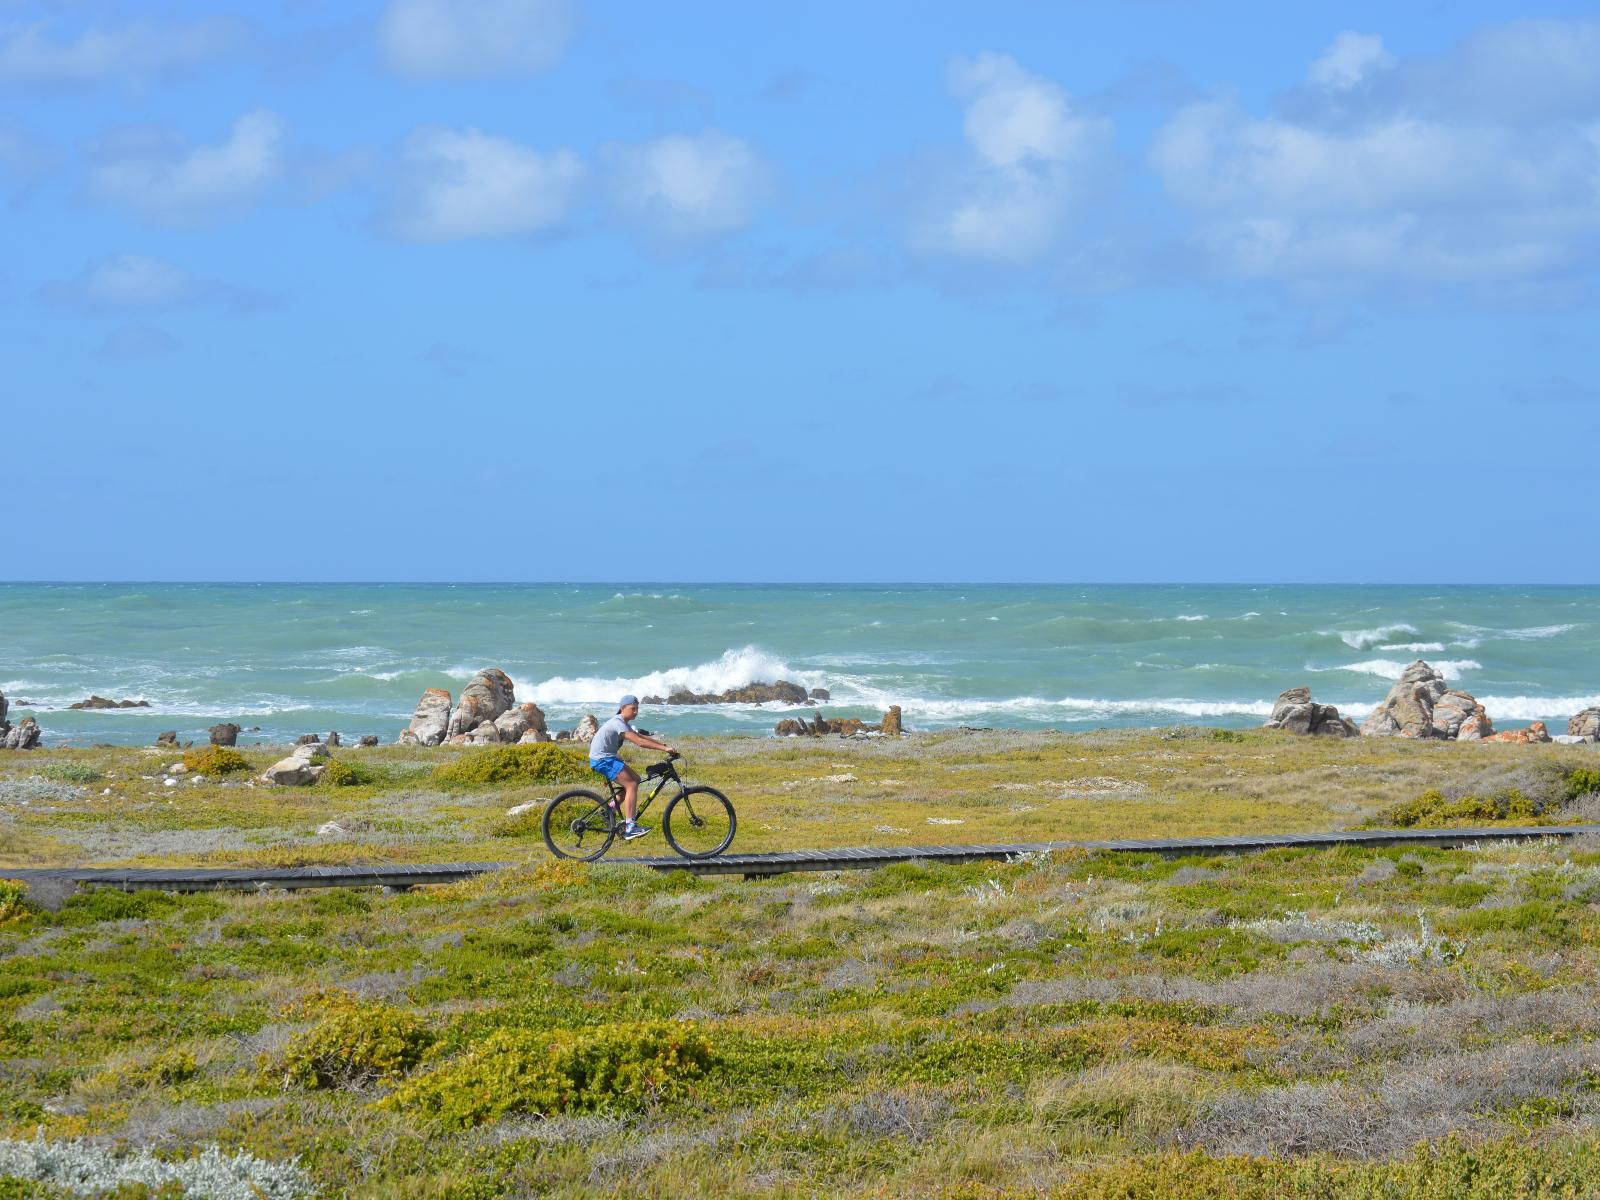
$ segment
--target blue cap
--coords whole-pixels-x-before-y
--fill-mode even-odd
[[[618,707],[618,711],[630,705],[638,705],[639,702],[636,696],[629,694],[623,696],[619,702]]]

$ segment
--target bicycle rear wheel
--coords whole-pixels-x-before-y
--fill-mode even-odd
[[[736,828],[736,815],[732,804],[724,795],[710,787],[694,786],[685,789],[671,799],[663,813],[662,826],[666,840],[677,853],[688,858],[710,858],[722,853],[732,842]]]
[[[551,853],[559,857],[591,862],[603,855],[610,847],[616,835],[616,827],[606,801],[596,793],[585,789],[575,789],[560,794],[547,804],[541,818],[541,828],[544,841]]]

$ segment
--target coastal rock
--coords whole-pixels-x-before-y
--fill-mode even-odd
[[[335,748],[341,746],[342,742],[338,731],[330,731],[324,741],[324,745],[329,748]]]
[[[9,706],[3,692],[0,692],[0,736],[9,731],[10,727],[6,720],[6,716]]]
[[[1482,739],[1486,742],[1509,743],[1548,743],[1552,741],[1544,722],[1535,721],[1524,729],[1506,731],[1490,735]]]
[[[536,704],[528,702],[512,707],[493,721],[502,742],[518,743],[526,732],[542,733],[546,732],[546,724],[545,715]]]
[[[158,734],[155,746],[177,747],[177,731],[163,731]]]
[[[1477,729],[1489,720],[1470,693],[1450,689],[1441,673],[1420,659],[1408,666],[1382,702],[1361,726],[1360,732],[1367,736],[1397,736],[1421,739],[1454,738],[1469,718],[1478,719]],[[1444,709],[1439,724],[1435,724],[1435,711],[1443,702]]]
[[[145,700],[134,701],[126,700],[118,701],[92,694],[89,698],[68,706],[73,710],[124,709],[131,708],[150,707],[150,703]]]
[[[1482,705],[1470,694],[1457,690],[1451,690],[1444,693],[1435,704],[1432,713],[1432,722],[1435,736],[1447,739],[1466,740],[1479,740],[1493,734],[1492,723]]]
[[[881,732],[886,736],[900,737],[903,731],[901,706],[894,705],[889,708],[882,721],[880,727]]]
[[[379,743],[379,739],[377,735],[364,735],[360,737],[358,744],[361,747],[376,747]]]
[[[776,736],[804,736],[810,733],[809,725],[803,720],[789,718],[781,720],[776,724],[774,732]]]
[[[401,745],[412,746],[421,744],[416,734],[410,727],[403,729],[397,739],[397,744]]]
[[[818,687],[810,689],[808,695],[810,700],[819,701],[827,701],[831,700],[831,692],[825,688]]]
[[[454,735],[471,731],[484,721],[493,722],[515,704],[513,683],[507,674],[498,668],[490,668],[479,672],[465,688],[449,720],[448,733]]]
[[[519,737],[518,744],[531,744],[552,741],[551,735],[546,731],[529,729]]]
[[[1569,719],[1567,730],[1568,735],[1592,742],[1600,741],[1600,707],[1588,707]],[[0,720],[3,720],[4,712],[3,701],[0,701]]]
[[[448,732],[452,705],[452,695],[444,689],[428,688],[420,697],[409,725],[402,735],[402,741],[427,746],[436,746],[442,743]],[[412,735],[407,740],[406,734]]]
[[[755,682],[718,693],[696,693],[689,689],[679,689],[666,697],[648,696],[642,702],[647,705],[695,705],[780,703],[800,705],[808,701],[808,692],[801,686],[785,680],[779,680],[772,683]],[[828,699],[826,691],[818,689],[822,696],[813,695],[809,698]]]
[[[312,732],[298,736],[296,745],[320,745],[320,736]]]
[[[477,745],[495,744],[501,741],[500,733],[493,721],[484,720],[467,733],[466,738],[468,744]]]
[[[1312,700],[1310,687],[1300,686],[1284,690],[1276,700],[1271,714],[1264,727],[1300,734],[1318,736],[1353,737],[1359,735],[1360,730],[1348,719],[1341,717],[1335,706],[1318,704]]]
[[[327,767],[325,761],[316,761],[324,757],[324,749],[319,745],[307,743],[300,745],[287,757],[267,768],[260,777],[261,782],[279,786],[308,786],[315,783]]]
[[[596,718],[591,714],[586,714],[578,723],[571,735],[573,741],[588,742],[592,740],[598,731],[599,724]]]
[[[210,727],[209,732],[210,744],[231,747],[236,745],[241,726],[233,723],[220,723]]]
[[[858,718],[828,718],[820,714],[815,719],[808,721],[804,719],[785,719],[776,724],[774,731],[777,736],[813,736],[836,735],[845,737],[869,734],[875,735],[884,731],[883,726],[870,726]],[[891,714],[896,714],[898,709],[891,709]],[[885,723],[890,719],[886,714]]]
[[[41,734],[40,728],[33,717],[25,717],[14,726],[9,727],[0,743],[0,749],[17,750],[28,750],[38,747]]]

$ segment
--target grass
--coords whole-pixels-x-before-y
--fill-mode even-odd
[[[42,908],[0,887],[0,1150],[36,1139],[185,1162],[203,1155],[297,1167],[325,1197],[670,1196],[1089,1197],[1588,1195],[1600,1170],[1600,1015],[1591,994],[1600,959],[1600,837],[1463,850],[1346,848],[1186,860],[1069,852],[1011,864],[927,865],[749,881],[550,861],[506,809],[549,792],[547,785],[438,784],[431,773],[471,752],[401,748],[348,753],[372,782],[292,790],[154,779],[172,759],[136,750],[57,751],[0,761],[0,851],[21,866],[37,851],[57,861],[322,861],[526,859],[526,865],[441,888],[179,896],[101,891]],[[1446,803],[1518,791],[1558,819],[1591,749],[1435,746],[1172,732],[1075,736],[955,735],[888,743],[721,741],[688,746],[695,775],[724,788],[740,807],[740,848],[1358,826],[1435,789]],[[38,767],[72,763],[100,774],[92,788]],[[0,1196],[73,1194],[0,1179]],[[241,747],[257,771],[275,751]]]

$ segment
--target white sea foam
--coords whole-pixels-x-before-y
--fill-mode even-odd
[[[817,686],[807,673],[798,671],[754,645],[724,652],[717,660],[691,666],[667,668],[637,677],[554,677],[534,684],[514,679],[519,700],[532,700],[541,705],[614,703],[624,693],[666,696],[683,689],[699,693],[718,693],[752,683],[784,679],[807,686]]]
[[[1359,662],[1326,667],[1319,667],[1306,664],[1305,669],[1314,672],[1346,671],[1373,675],[1397,681],[1411,663],[1407,661],[1391,659],[1372,659]],[[1465,671],[1481,669],[1481,663],[1470,659],[1453,660],[1441,659],[1429,663],[1448,679]]]
[[[1477,645],[1484,637],[1524,641],[1548,639],[1575,630],[1579,626],[1571,623],[1519,628],[1498,629],[1457,622],[1450,622],[1453,627],[1476,636],[1469,641],[1463,641],[1457,644],[1468,645]]]
[[[1566,719],[1588,707],[1600,706],[1600,695],[1557,697],[1533,696],[1476,696],[1494,722]],[[1565,732],[1564,728],[1552,732]]]
[[[1417,634],[1421,632],[1412,625],[1401,623],[1394,623],[1370,629],[1347,631],[1332,631],[1348,646],[1354,649],[1363,650],[1384,642],[1388,642],[1397,634]]]
[[[1386,644],[1376,646],[1372,648],[1381,652],[1422,653],[1436,653],[1444,651],[1446,645],[1436,642],[1415,642],[1411,643]]]
[[[1207,614],[1178,614],[1175,619],[1179,621],[1190,622],[1203,621],[1207,619]]]

